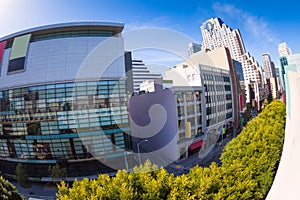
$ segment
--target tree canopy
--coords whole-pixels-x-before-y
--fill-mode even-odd
[[[0,199],[3,200],[21,200],[24,198],[20,195],[19,195],[18,191],[14,185],[7,180],[0,176]]]
[[[58,186],[59,190],[57,194],[58,199],[64,200],[69,199],[171,199],[252,199],[261,199],[265,197],[272,184],[280,158],[283,146],[285,122],[285,105],[279,101],[273,101],[255,118],[249,122],[239,135],[228,143],[224,149],[220,158],[222,165],[218,167],[216,163],[212,163],[209,167],[195,167],[191,169],[189,173],[175,177],[164,169],[153,165],[148,161],[142,166],[136,167],[133,173],[128,173],[123,170],[119,171],[114,178],[104,174],[99,175],[97,179],[93,180],[84,179],[80,181],[76,180],[70,187],[66,182],[61,182]]]

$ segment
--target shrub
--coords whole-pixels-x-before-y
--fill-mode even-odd
[[[204,168],[200,167],[193,167],[188,174],[180,176],[174,177],[173,174],[168,174],[165,169],[159,169],[148,161],[142,166],[136,167],[133,173],[128,173],[124,170],[117,173],[116,177],[110,177],[107,175],[99,175],[97,180],[91,180],[85,179],[81,181],[75,181],[70,188],[65,182],[61,182],[58,186],[60,192],[57,193],[58,199],[163,199],[261,199],[265,197],[271,186],[276,171],[276,167],[279,161],[283,146],[285,119],[285,105],[281,102],[277,101],[273,101],[265,108],[261,114],[250,122],[237,137],[227,144],[220,158],[222,166],[218,167],[216,163],[212,163],[209,167]]]
[[[0,177],[0,199],[3,200],[22,200],[23,198],[18,192],[15,186],[7,180],[5,180],[1,175]]]
[[[19,185],[25,188],[27,188],[31,187],[31,183],[30,180],[29,180],[25,170],[24,169],[21,163],[18,163],[16,169],[15,174],[16,172],[17,181]]]

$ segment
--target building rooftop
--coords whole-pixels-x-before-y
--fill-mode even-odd
[[[35,36],[54,33],[68,31],[72,31],[91,30],[102,31],[100,30],[107,31],[112,31],[114,36],[115,35],[121,33],[124,27],[124,23],[110,22],[70,22],[66,23],[63,23],[47,25],[37,27],[28,29],[11,34],[0,38],[0,42],[1,41],[7,40],[8,42],[14,38],[15,37],[30,33]]]

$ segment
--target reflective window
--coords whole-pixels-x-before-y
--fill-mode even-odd
[[[91,152],[101,155],[107,153],[122,151],[129,146],[128,138],[123,135],[129,133],[129,126],[125,85],[125,81],[105,80],[96,82],[95,81],[87,82],[64,83],[36,86],[0,91],[0,156],[24,159],[54,159],[70,157],[78,159],[91,157]]]

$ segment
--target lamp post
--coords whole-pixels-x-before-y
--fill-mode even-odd
[[[126,169],[128,172],[128,165],[127,156],[128,152],[126,150],[124,153],[124,160]]]
[[[141,144],[148,141],[146,138],[145,140],[143,140],[138,143],[137,142],[137,146],[138,154],[139,164],[141,164],[140,149],[141,148],[139,148]]]

